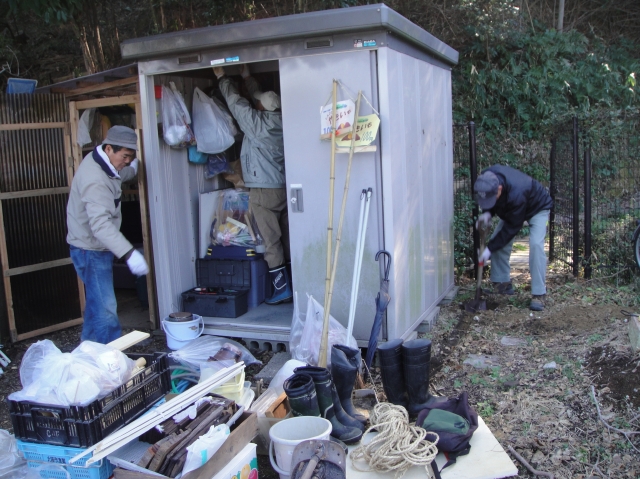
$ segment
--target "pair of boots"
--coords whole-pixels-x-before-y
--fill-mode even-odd
[[[380,345],[377,349],[381,372],[383,386],[388,402],[405,407],[410,416],[416,416],[423,408],[430,407],[439,400],[429,394],[431,341],[427,339],[417,339],[404,342],[399,338]]]
[[[333,375],[325,368],[310,366],[296,368],[293,375],[284,381],[284,389],[288,397],[292,412],[296,416],[317,416],[322,417],[330,421],[332,425],[331,435],[347,444],[357,443],[361,438],[365,428],[366,418],[356,411],[351,401],[351,393],[353,389],[360,360],[360,350],[334,344],[332,351],[332,367]]]
[[[270,279],[273,289],[272,296],[265,300],[265,304],[274,305],[292,301],[293,297],[291,282],[290,264],[286,264],[269,270]]]

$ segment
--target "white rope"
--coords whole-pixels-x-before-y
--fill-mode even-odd
[[[365,431],[365,435],[375,429],[379,433],[367,444],[362,444],[350,453],[353,468],[361,472],[395,472],[395,479],[399,479],[413,466],[424,466],[428,476],[432,477],[429,465],[433,462],[438,452],[436,447],[439,437],[434,433],[429,433],[436,436],[434,443],[425,438],[427,431],[421,427],[410,425],[408,413],[404,407],[386,403],[378,403],[374,408],[370,418],[371,426]],[[356,463],[359,459],[368,463],[369,469],[360,469]]]
[[[349,98],[353,101],[354,101],[352,96],[353,92],[345,85],[339,80],[337,80],[340,86],[346,91]],[[380,116],[379,112],[376,110],[363,93],[362,96],[363,97],[365,101],[378,116]]]

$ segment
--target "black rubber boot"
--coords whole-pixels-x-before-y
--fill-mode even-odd
[[[427,402],[430,398],[429,390],[430,368],[431,341],[427,339],[414,339],[416,340],[407,341],[402,344],[402,356],[404,368],[404,376],[407,394],[409,403],[407,409],[411,417],[414,416],[427,406]]]
[[[342,407],[347,414],[363,424],[365,424],[367,420],[365,416],[357,412],[352,402],[352,393],[355,383],[357,374],[361,361],[361,353],[359,348],[352,348],[345,345],[336,345],[332,345],[331,358],[331,371],[335,387]]]
[[[269,270],[270,277],[271,283],[272,281],[273,292],[271,297],[265,300],[265,304],[274,305],[292,301],[293,297],[293,293],[291,287],[289,274],[285,265]]]
[[[352,444],[356,443],[361,439],[363,432],[360,428],[344,425],[338,418],[336,414],[338,409],[344,413],[341,407],[334,408],[334,396],[337,400],[337,393],[334,394],[335,389],[329,371],[325,368],[309,366],[296,368],[294,371],[297,373],[307,374],[312,377],[315,384],[320,412],[322,417],[330,421],[332,425],[332,430],[331,435],[339,439],[347,444]]]
[[[312,416],[321,417],[314,380],[309,375],[300,373],[295,373],[284,381],[283,388],[288,398],[291,409],[294,416]]]
[[[388,402],[405,407],[405,409],[408,405],[405,388],[405,383],[402,356],[402,339],[396,339],[379,345],[377,349],[378,358],[380,363],[381,375],[384,389]]]

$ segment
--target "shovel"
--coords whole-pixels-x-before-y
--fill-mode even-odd
[[[475,297],[474,299],[469,301],[464,304],[465,311],[473,313],[481,311],[487,310],[486,300],[481,299],[481,288],[483,269],[483,265],[478,264],[477,277],[477,281]],[[484,224],[479,229],[479,256],[481,257],[484,252],[487,228]]]

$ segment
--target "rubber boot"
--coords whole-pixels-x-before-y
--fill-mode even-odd
[[[360,428],[347,426],[340,421],[336,414],[338,409],[344,413],[341,407],[334,408],[334,398],[339,402],[329,371],[325,368],[309,366],[295,368],[293,372],[307,374],[312,377],[315,384],[320,412],[322,417],[330,421],[332,425],[332,430],[331,435],[339,439],[347,444],[352,444],[356,443],[361,439],[363,432]]]
[[[309,375],[301,373],[295,373],[284,381],[283,387],[289,401],[293,416],[310,416],[321,417],[314,380]]]
[[[347,414],[364,425],[367,421],[365,416],[357,412],[352,402],[352,394],[361,360],[361,353],[359,348],[351,348],[345,345],[336,345],[332,345],[331,356],[331,372],[335,387],[342,407]]]
[[[381,372],[383,386],[388,402],[405,407],[409,405],[406,397],[405,384],[402,356],[402,339],[395,339],[378,346],[377,351]]]
[[[430,368],[431,341],[427,339],[414,339],[416,340],[407,341],[402,344],[402,356],[404,368],[404,376],[407,394],[409,403],[407,409],[410,416],[415,416],[423,409],[429,405],[427,403],[430,398],[429,390]]]
[[[273,287],[273,292],[271,298],[265,300],[265,304],[274,305],[292,301],[293,295],[290,283],[289,274],[285,265],[269,270],[270,277]]]

